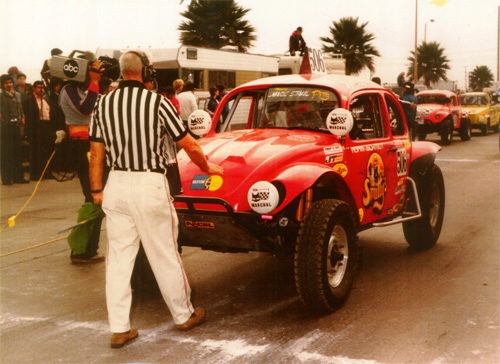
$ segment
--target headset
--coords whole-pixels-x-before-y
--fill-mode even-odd
[[[144,83],[151,82],[155,80],[156,78],[156,71],[152,65],[150,63],[148,58],[145,54],[137,52],[138,51],[129,51],[126,53],[130,53],[135,55],[139,57],[141,60],[144,66],[142,69],[142,79]]]

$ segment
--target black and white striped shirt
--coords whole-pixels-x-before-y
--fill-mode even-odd
[[[121,82],[119,88],[100,98],[94,111],[89,130],[89,140],[105,143],[107,166],[112,167],[142,171],[168,168],[168,159],[166,153],[168,146],[167,132],[174,141],[180,140],[187,134],[187,130],[172,104],[167,98],[147,90],[143,84],[139,82],[130,80]]]

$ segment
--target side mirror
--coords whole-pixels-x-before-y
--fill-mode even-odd
[[[342,137],[348,134],[352,130],[354,122],[353,117],[351,112],[345,109],[341,108],[333,109],[329,114],[326,119],[326,126],[330,133],[339,137]]]
[[[202,110],[196,110],[189,115],[188,120],[188,127],[192,133],[196,135],[201,137],[207,134],[211,130],[212,124],[212,119],[210,115],[206,111]]]

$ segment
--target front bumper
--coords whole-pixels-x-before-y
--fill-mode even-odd
[[[179,233],[178,242],[180,246],[188,246],[199,247],[203,249],[226,252],[237,252],[260,251],[275,253],[279,248],[276,243],[279,239],[277,237],[277,224],[276,217],[272,215],[266,215],[266,219],[254,212],[235,212],[229,203],[221,199],[215,198],[200,198],[181,196],[175,196],[175,202],[185,204],[183,208],[175,207],[179,220]],[[205,206],[209,205],[219,208],[218,210],[196,208],[198,204]]]

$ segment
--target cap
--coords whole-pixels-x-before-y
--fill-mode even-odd
[[[63,53],[61,49],[57,48],[53,48],[51,51],[51,56],[59,55]]]

